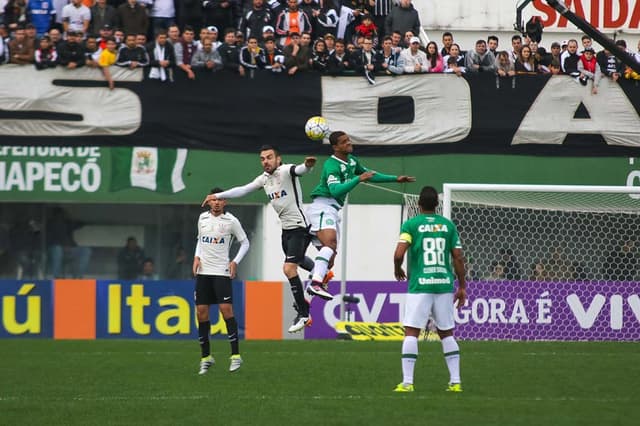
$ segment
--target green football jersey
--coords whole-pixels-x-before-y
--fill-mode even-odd
[[[401,227],[400,240],[410,244],[409,251],[408,270],[409,284],[408,293],[446,293],[454,291],[454,283],[455,277],[452,265],[451,251],[455,248],[462,248],[458,233],[455,224],[441,215],[433,214],[421,214],[404,222]]]
[[[355,156],[348,155],[347,163],[333,155],[324,163],[323,167],[320,182],[311,193],[311,198],[320,197],[333,198],[343,207],[348,191],[341,194],[332,194],[330,190],[330,186],[336,184],[342,184],[351,181],[355,178],[357,180],[359,175],[368,170],[361,164]]]

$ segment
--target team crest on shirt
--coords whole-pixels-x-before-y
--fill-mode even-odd
[[[344,164],[340,164],[340,168],[341,172],[345,172],[346,170],[346,165]]]

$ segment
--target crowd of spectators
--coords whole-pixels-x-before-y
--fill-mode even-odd
[[[46,0],[0,0],[5,5],[0,16],[0,62],[34,66],[39,70],[58,66],[72,69],[84,66],[101,69],[111,88],[114,84],[108,67],[144,68],[147,78],[163,82],[173,82],[174,73],[183,73],[190,79],[196,79],[198,73],[224,71],[250,78],[257,72],[271,72],[286,75],[314,71],[331,75],[359,74],[375,85],[375,75],[413,73],[451,73],[461,76],[468,73],[494,73],[502,77],[526,74],[568,74],[584,85],[591,83],[593,94],[597,93],[599,82],[606,77],[616,80],[621,77],[640,79],[638,75],[606,49],[596,53],[588,36],[581,37],[581,51],[577,40],[554,41],[548,50],[526,37],[513,35],[509,49],[501,49],[498,37],[491,35],[466,49],[455,42],[453,33],[443,33],[441,46],[435,41],[421,43],[419,15],[410,0]],[[620,49],[628,49],[624,40],[617,40]],[[640,62],[640,52],[634,55]]]

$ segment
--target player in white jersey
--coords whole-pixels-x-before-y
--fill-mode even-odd
[[[246,234],[237,218],[224,210],[226,203],[223,199],[215,199],[208,202],[210,210],[201,214],[198,220],[198,240],[193,265],[193,273],[196,277],[195,292],[195,302],[197,311],[199,339],[201,350],[200,374],[205,374],[211,365],[215,362],[210,353],[209,335],[210,331],[209,308],[211,304],[217,304],[227,326],[228,339],[231,346],[231,364],[229,370],[233,372],[240,368],[242,361],[239,351],[238,326],[233,313],[232,286],[231,279],[236,277],[237,266],[246,254],[250,245]],[[234,238],[242,244],[233,260],[229,261],[229,252]],[[223,189],[215,188],[210,193],[220,193]]]
[[[220,193],[208,195],[202,205],[212,200],[242,197],[252,192],[263,188],[269,199],[281,222],[282,230],[282,246],[285,256],[283,270],[289,281],[294,299],[297,316],[288,331],[294,333],[312,324],[308,304],[305,300],[302,282],[298,274],[298,265],[308,271],[312,270],[314,263],[312,259],[304,255],[310,242],[310,236],[308,232],[308,221],[302,208],[302,191],[299,176],[308,173],[316,163],[316,157],[306,157],[303,163],[298,165],[290,164],[282,164],[282,159],[277,149],[270,145],[263,145],[260,150],[260,160],[264,172],[258,176],[251,182],[245,185],[235,187]]]

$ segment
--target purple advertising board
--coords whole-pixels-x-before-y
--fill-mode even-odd
[[[456,336],[463,339],[534,340],[593,340],[640,341],[640,282],[542,282],[502,281],[497,282],[471,282],[468,286],[468,300],[464,307],[456,311]],[[348,321],[383,322],[401,322],[404,309],[404,295],[406,291],[406,283],[386,282],[348,282],[347,293],[360,299],[359,303],[348,304]],[[314,324],[304,332],[307,339],[335,338],[334,324],[339,320],[340,296],[330,302],[315,298],[310,306]],[[340,283],[331,282],[328,290],[333,294],[339,293]]]

